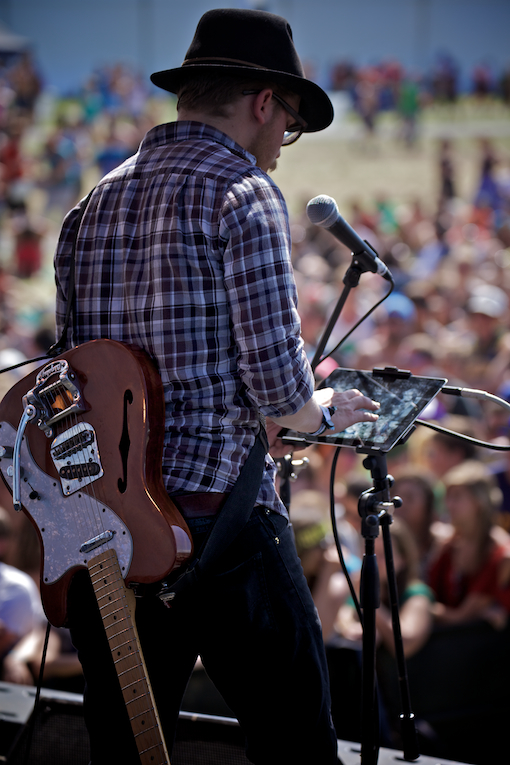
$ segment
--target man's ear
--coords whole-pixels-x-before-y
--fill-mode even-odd
[[[262,125],[269,121],[272,116],[275,101],[272,100],[273,89],[269,88],[265,88],[256,95],[252,103],[252,113],[258,123]]]

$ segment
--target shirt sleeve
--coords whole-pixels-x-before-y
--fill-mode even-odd
[[[226,194],[220,222],[220,235],[224,241],[225,284],[229,303],[233,332],[238,351],[238,369],[250,398],[264,415],[274,417],[294,414],[307,402],[314,390],[313,374],[305,353],[297,304],[297,292],[290,258],[291,244],[287,208],[281,193],[265,174],[255,171],[233,185]]]

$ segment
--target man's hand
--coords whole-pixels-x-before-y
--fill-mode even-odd
[[[375,422],[378,418],[377,410],[381,407],[379,403],[362,394],[359,390],[355,389],[339,392],[335,391],[331,388],[326,388],[315,391],[314,396],[315,400],[320,404],[324,406],[333,406],[337,407],[337,411],[333,414],[332,419],[336,427],[336,432],[340,432],[358,422]]]
[[[283,427],[301,432],[314,432],[318,429],[322,415],[319,405],[328,406],[335,406],[338,410],[331,416],[337,432],[341,432],[357,422],[375,422],[378,418],[377,410],[381,407],[379,403],[373,401],[358,390],[353,389],[336,393],[332,388],[325,388],[316,391],[304,407],[297,414],[272,420],[268,418],[266,422],[266,427],[269,443],[269,450],[273,457],[282,456],[293,451],[289,444],[284,444],[277,436]]]

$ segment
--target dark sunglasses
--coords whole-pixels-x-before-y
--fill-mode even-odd
[[[272,96],[296,121],[295,123],[288,127],[284,134],[284,138],[282,142],[282,146],[287,146],[296,142],[309,125],[283,98],[273,92]],[[254,95],[260,93],[262,90],[247,90],[242,92],[243,95]]]

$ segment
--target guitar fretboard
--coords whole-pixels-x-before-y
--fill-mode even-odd
[[[137,746],[142,765],[170,765],[155,705],[139,643],[134,616],[134,593],[125,586],[115,550],[111,549],[103,552],[89,562],[88,567],[115,666]]]

